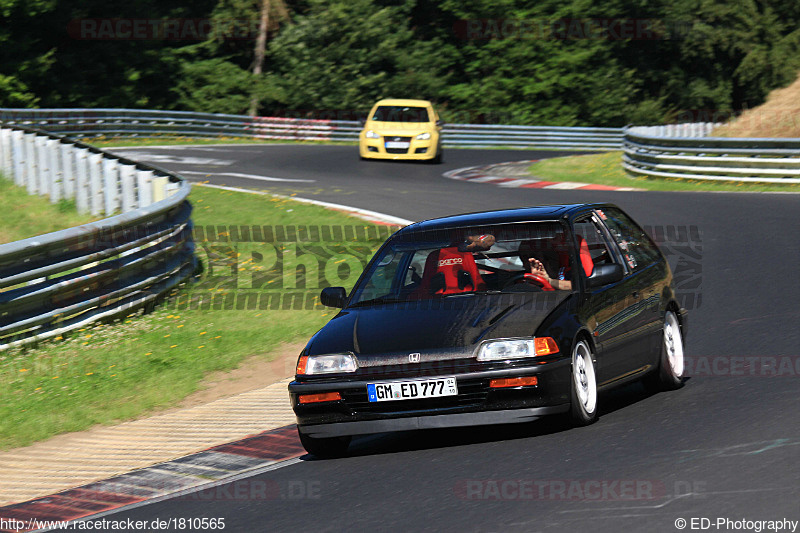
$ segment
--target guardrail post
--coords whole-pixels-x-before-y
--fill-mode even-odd
[[[26,164],[25,183],[28,193],[32,195],[38,193],[37,171],[35,139],[36,134],[24,134],[25,144],[25,160]]]
[[[153,171],[143,171],[139,170],[136,175],[137,183],[137,187],[138,207],[140,208],[149,206],[153,203],[152,188],[152,182],[154,175]]]
[[[19,186],[24,186],[25,182],[25,145],[22,131],[13,131],[12,136],[12,159],[14,179],[15,184]]]
[[[36,136],[35,141],[37,153],[38,179],[38,191],[40,195],[48,195],[50,190],[51,180],[52,180],[49,163],[47,144],[49,138],[42,136]]]
[[[13,170],[11,162],[11,130],[0,128],[0,171],[6,174],[6,178],[11,178],[13,174]]]
[[[172,182],[168,182],[165,186],[165,196],[168,197],[172,196],[172,195],[177,193],[180,187],[180,183]]]
[[[103,193],[105,216],[110,216],[119,209],[120,205],[119,198],[119,180],[119,163],[115,160],[107,159],[103,158]]]
[[[89,167],[89,185],[88,189],[89,195],[89,208],[92,216],[100,216],[103,210],[102,181],[103,170],[102,172],[103,159],[102,154],[91,153],[88,157]]]
[[[60,151],[59,146],[61,142],[56,139],[51,139],[46,142],[46,150],[50,172],[49,173],[50,180],[49,189],[51,203],[56,203],[62,199],[63,177],[63,166],[60,159]]]
[[[160,177],[155,177],[151,180],[152,186],[152,200],[154,203],[162,200],[167,197],[166,192],[166,187],[169,181],[167,177],[158,176]]]
[[[74,148],[74,153],[76,173],[75,186],[75,193],[76,207],[79,213],[84,214],[90,212],[89,198],[90,196],[89,179],[90,171],[89,150],[81,148],[81,149]]]
[[[132,165],[120,165],[120,177],[122,194],[121,199],[122,212],[124,213],[132,210],[136,208],[135,186],[135,181],[136,167]]]
[[[62,143],[60,146],[62,165],[62,178],[64,197],[68,199],[72,199],[75,198],[76,163],[76,153],[73,144]]]

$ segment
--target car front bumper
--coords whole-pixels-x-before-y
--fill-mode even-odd
[[[568,411],[571,373],[571,361],[566,358],[548,364],[455,374],[458,390],[458,395],[450,397],[379,402],[369,402],[367,398],[367,384],[386,380],[379,378],[354,381],[294,381],[288,385],[292,406],[296,415],[299,431],[313,437],[328,437],[421,429],[526,422],[542,416]],[[509,388],[490,388],[489,384],[492,379],[521,377],[537,376],[538,384],[534,386]],[[340,392],[342,400],[300,405],[298,398],[300,394],[317,394],[327,392]]]
[[[361,138],[359,144],[359,153],[362,158],[369,159],[412,160],[429,160],[435,158],[438,152],[437,139],[419,140],[412,138],[409,141],[409,147],[405,152],[399,153],[390,153],[385,146],[385,142],[383,138],[377,139],[371,139]]]

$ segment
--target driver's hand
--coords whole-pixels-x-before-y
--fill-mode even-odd
[[[531,273],[536,274],[545,278],[549,280],[549,278],[542,262],[534,258],[529,258],[529,264],[531,269]]]

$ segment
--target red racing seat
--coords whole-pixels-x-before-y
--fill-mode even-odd
[[[587,277],[591,276],[594,268],[594,264],[591,255],[586,239],[578,234],[577,238],[578,242],[579,261]],[[558,252],[560,267],[564,269],[565,273],[571,271],[569,256],[568,252],[562,248]]]
[[[478,271],[477,265],[471,252],[459,251],[457,247],[450,247],[432,251],[427,257],[422,279],[420,285],[412,294],[412,298],[422,299],[429,298],[434,295],[443,295],[477,291],[485,289],[485,283]]]
[[[581,264],[587,277],[591,276],[594,268],[594,264],[589,249],[586,239],[581,236],[577,236],[578,241],[579,245],[579,256]]]

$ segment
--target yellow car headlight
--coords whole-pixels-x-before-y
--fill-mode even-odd
[[[369,139],[379,139],[380,137],[380,135],[371,130],[370,130],[365,133],[365,137]]]
[[[418,140],[427,140],[431,138],[431,134],[429,132],[425,132],[425,133],[420,134],[415,137]]]

